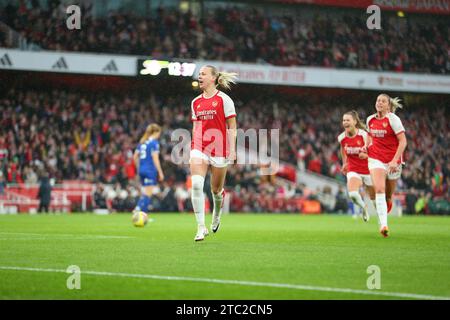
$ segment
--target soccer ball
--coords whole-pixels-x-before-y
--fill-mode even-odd
[[[139,211],[137,212],[135,212],[132,217],[132,222],[135,227],[143,227],[147,224],[148,220],[148,216],[145,212]]]

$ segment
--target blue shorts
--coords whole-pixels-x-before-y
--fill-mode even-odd
[[[142,187],[143,186],[153,186],[157,185],[158,181],[158,174],[155,172],[148,172],[144,173],[141,173],[139,174]]]

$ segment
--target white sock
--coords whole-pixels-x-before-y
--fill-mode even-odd
[[[372,203],[374,208],[375,208],[375,211],[377,207],[376,204],[376,200],[371,200]]]
[[[220,217],[222,207],[223,197],[223,189],[217,194],[212,193],[213,197],[213,200],[214,204],[213,213],[216,215]]]
[[[204,226],[205,224],[204,195],[203,191],[204,181],[204,177],[197,175],[193,175],[191,179],[192,180],[192,184],[191,199],[193,208],[197,222],[198,226]]]
[[[365,208],[365,203],[362,198],[359,192],[357,191],[351,191],[350,193],[349,191],[349,196],[353,203],[357,205],[363,209]]]
[[[377,212],[378,214],[381,227],[387,226],[387,205],[386,200],[385,193],[377,193],[376,196],[376,204]]]

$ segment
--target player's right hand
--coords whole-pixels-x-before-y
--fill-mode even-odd
[[[236,151],[230,151],[229,155],[227,156],[227,160],[228,160],[230,164],[232,164],[236,161],[237,157],[236,155]]]

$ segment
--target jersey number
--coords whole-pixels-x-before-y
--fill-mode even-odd
[[[147,153],[146,152],[145,145],[143,149],[142,147],[140,150],[140,159],[145,159],[147,157]]]

